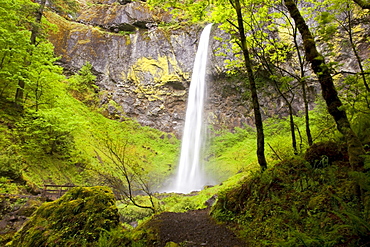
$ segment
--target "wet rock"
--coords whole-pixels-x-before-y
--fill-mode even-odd
[[[217,195],[214,195],[206,201],[205,204],[207,207],[212,207],[216,201],[217,199]]]

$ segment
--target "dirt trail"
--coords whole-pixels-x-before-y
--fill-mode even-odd
[[[168,212],[160,214],[152,219],[150,225],[159,232],[160,242],[157,246],[160,247],[164,246],[169,242],[182,243],[181,246],[193,247],[197,246],[218,247],[244,247],[245,245],[242,241],[237,238],[233,232],[228,229],[225,225],[217,224],[209,215],[209,210],[197,210],[195,211],[191,211],[184,213],[174,213]]]

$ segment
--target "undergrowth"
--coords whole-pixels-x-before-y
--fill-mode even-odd
[[[330,165],[320,168],[313,167],[303,159],[293,158],[284,161],[262,173],[256,173],[246,179],[238,186],[221,193],[217,203],[213,209],[212,214],[217,220],[235,223],[239,226],[239,234],[246,242],[247,246],[365,246],[370,244],[370,177],[368,172],[355,172],[350,169],[348,163],[341,161],[334,162]]]

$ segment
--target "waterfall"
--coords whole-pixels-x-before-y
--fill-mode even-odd
[[[195,59],[189,92],[184,129],[182,139],[181,151],[179,165],[175,182],[174,192],[187,193],[197,190],[201,190],[206,183],[206,178],[201,160],[201,154],[204,144],[204,118],[203,116],[206,92],[206,82],[205,82],[209,40],[212,24],[208,24],[204,29],[201,35]]]

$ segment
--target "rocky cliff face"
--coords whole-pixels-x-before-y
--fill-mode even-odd
[[[143,125],[149,126],[179,135],[182,129],[185,113],[187,94],[198,41],[202,27],[198,26],[187,26],[176,29],[163,27],[158,27],[158,23],[167,23],[171,20],[167,13],[149,10],[144,3],[134,2],[123,5],[117,3],[97,4],[89,7],[81,12],[76,22],[69,22],[54,14],[49,13],[47,17],[50,21],[58,25],[58,32],[51,34],[50,39],[55,46],[55,53],[61,56],[61,61],[64,67],[75,72],[87,62],[93,64],[94,73],[98,75],[98,84],[104,93],[102,101],[106,103],[112,100],[123,108],[111,106],[107,108],[112,113],[119,113],[135,119]],[[220,105],[229,105],[228,99],[214,95],[211,101],[217,105],[210,108],[212,121],[219,123],[224,122],[228,126],[230,119],[226,122],[224,117],[235,115],[235,121],[240,125],[242,113],[234,114],[236,109],[227,113],[227,108],[219,109]],[[211,58],[209,66],[209,78],[219,78],[224,71],[223,59],[211,52]],[[209,50],[213,51],[222,46],[221,42],[213,40]],[[232,95],[236,99],[241,97],[237,95]],[[217,107],[218,111],[211,111]],[[228,54],[231,58],[233,54]]]
[[[143,125],[153,127],[180,136],[185,118],[186,99],[199,36],[202,30],[202,26],[184,26],[167,28],[171,18],[168,13],[150,10],[144,2],[136,2],[109,0],[101,0],[95,4],[88,6],[83,10],[75,21],[68,21],[50,12],[47,17],[50,21],[58,25],[59,29],[56,33],[51,34],[50,39],[54,44],[56,54],[62,57],[61,62],[66,69],[75,72],[87,62],[92,63],[94,72],[98,77],[98,84],[102,92],[102,103],[107,104],[109,113],[123,115],[133,118]],[[224,127],[231,129],[245,124],[253,125],[253,116],[247,94],[244,78],[228,78],[225,73],[224,59],[233,60],[235,56],[228,51],[227,35],[214,27],[212,36],[224,37],[220,40],[212,39],[210,46],[210,58],[208,74],[210,86],[209,92],[208,121],[217,128]],[[272,90],[264,88],[264,92],[270,97],[261,97],[261,103],[265,117],[286,114],[285,102]],[[303,103],[301,97],[297,96],[294,103],[295,112],[303,109]],[[318,90],[315,86],[311,86],[311,103]],[[221,51],[225,55],[217,56],[217,51]]]

